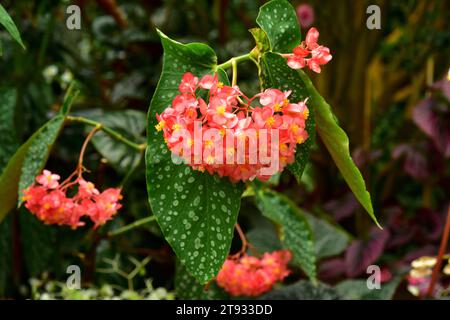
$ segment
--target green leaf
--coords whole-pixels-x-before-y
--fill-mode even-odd
[[[315,248],[317,259],[333,256],[337,255],[344,251],[349,243],[350,239],[347,233],[337,227],[322,219],[320,219],[312,215],[301,209],[300,209],[308,221],[312,229],[315,241]]]
[[[34,183],[36,176],[43,170],[49,156],[51,150],[63,126],[65,120],[65,116],[69,113],[74,100],[78,94],[78,91],[74,89],[73,83],[69,88],[67,92],[61,109],[57,116],[50,120],[41,128],[39,133],[31,142],[29,148],[27,148],[25,157],[23,161],[18,187],[18,207],[23,203],[22,196],[23,190],[27,188]]]
[[[261,298],[265,300],[336,300],[340,299],[340,296],[336,289],[331,287],[326,284],[319,282],[315,284],[304,280],[303,280],[291,285],[285,286],[279,289],[274,290],[263,296]]]
[[[301,70],[297,70],[309,93],[309,103],[314,109],[318,133],[348,185],[358,200],[368,213],[377,225],[381,228],[374,214],[370,195],[366,188],[364,180],[359,170],[354,163],[350,155],[349,146],[349,140],[345,132],[338,124],[329,104],[324,99],[316,90],[308,76]]]
[[[267,3],[261,7],[258,16],[256,20],[261,29],[265,31],[269,40],[271,49],[275,52],[286,53],[291,52],[301,41],[301,34],[297,16],[295,10],[289,2],[285,0],[274,0]]]
[[[270,190],[257,189],[256,194],[257,206],[264,215],[276,223],[281,226],[281,239],[284,247],[290,250],[293,254],[294,260],[313,281],[316,277],[316,257],[312,231],[306,219],[301,213],[297,206],[293,202],[283,195]]]
[[[0,224],[0,271],[0,298],[5,297],[7,294],[11,285],[12,279],[12,269],[13,265],[12,260],[12,255],[13,250],[12,245],[13,245],[11,228],[12,230],[12,216],[9,216],[4,222]]]
[[[22,190],[32,184],[36,175],[42,170],[51,148],[64,122],[64,117],[70,109],[70,104],[77,93],[70,89],[65,99],[62,110],[56,117],[50,120],[38,130],[23,144],[19,147],[9,161],[0,177],[0,222],[3,220],[7,213],[15,207],[18,197],[18,193],[22,195]]]
[[[217,274],[228,254],[240,205],[240,198],[243,191],[243,184],[232,184],[228,179],[221,179],[215,176],[193,170],[184,164],[180,165],[174,164],[171,158],[171,154],[163,140],[162,133],[156,131],[156,113],[160,113],[171,104],[172,100],[178,92],[178,86],[183,74],[188,71],[198,76],[215,72],[217,59],[213,50],[205,44],[195,43],[184,45],[170,39],[159,31],[164,50],[163,70],[151,103],[148,118],[148,145],[146,153],[146,164],[147,188],[150,204],[165,237],[189,272],[201,283],[206,283]],[[217,70],[223,81],[226,74],[221,70]]]
[[[288,67],[284,58],[277,54],[268,52],[263,54],[261,60],[261,76],[264,89],[265,88],[276,88],[283,91],[292,90],[292,92],[289,98],[292,102],[304,101],[309,94],[302,80],[296,71]],[[291,164],[288,168],[294,174],[299,184],[306,164],[308,162],[311,148],[314,143],[315,133],[315,111],[309,102],[308,106],[310,113],[306,123],[306,129],[310,137],[303,143],[297,146],[295,157],[295,162]]]
[[[108,112],[99,109],[88,111],[76,114],[81,115],[87,118],[100,122],[106,126],[118,132],[124,137],[131,141],[142,144],[145,140],[144,134],[146,127],[146,117],[145,113],[135,110],[112,111]],[[112,166],[118,173],[125,174],[131,170],[139,164],[141,157],[141,153],[134,149],[113,138],[105,132],[101,131],[96,133],[92,140],[93,145],[98,151]]]
[[[337,284],[335,288],[345,299],[352,300],[390,300],[393,296],[398,286],[402,280],[402,276],[397,276],[386,283],[380,284],[381,288],[379,289],[369,289],[366,280],[346,280]]]
[[[58,257],[59,249],[58,247],[60,239],[57,238],[57,227],[45,225],[23,207],[19,211],[19,218],[21,233],[20,233],[24,263],[26,269],[30,277],[38,277],[43,271],[50,272],[55,271],[59,265]]]
[[[0,3],[0,24],[3,25],[13,38],[20,44],[23,49],[26,49],[19,32],[15,24],[10,16],[6,11],[2,5]]]
[[[26,151],[23,162],[18,187],[19,198],[18,199],[18,207],[23,203],[22,196],[23,190],[27,188],[34,183],[35,178],[43,169],[48,158],[51,149],[58,136],[64,122],[64,116],[59,115],[52,119],[40,130],[38,135],[32,140]]]
[[[0,146],[2,146],[0,149],[0,174],[1,174],[10,157],[14,154],[14,152],[17,148],[17,138],[15,130],[14,119],[16,100],[17,93],[15,89],[5,88],[0,88]]]
[[[177,260],[177,264],[175,278],[175,289],[177,298],[183,300],[203,300],[226,299],[228,296],[228,294],[218,287],[215,282],[209,285],[206,291],[205,286],[197,282],[194,276],[191,275],[181,263]]]
[[[267,37],[267,35],[262,29],[258,28],[253,28],[249,29],[249,31],[253,36],[255,40],[256,46],[258,50],[259,53],[261,54],[270,50],[270,46],[269,41]]]
[[[272,223],[267,226],[258,226],[246,233],[246,238],[256,249],[259,253],[277,251],[282,249],[282,245],[277,235],[276,229]]]

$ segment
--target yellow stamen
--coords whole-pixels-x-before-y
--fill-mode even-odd
[[[281,111],[282,107],[279,103],[276,103],[274,106],[274,111],[277,112]]]
[[[298,132],[299,128],[300,127],[296,124],[292,124],[290,127],[290,130],[295,134]]]
[[[214,143],[213,142],[212,140],[206,140],[205,143],[205,147],[208,148],[212,147]]]
[[[299,136],[297,139],[297,144],[300,144],[304,142],[305,140],[303,136]]]
[[[269,117],[266,121],[266,123],[268,126],[272,126],[275,122],[275,121],[274,117]]]
[[[208,155],[205,161],[205,162],[210,165],[214,163],[214,157],[212,155]]]
[[[172,126],[172,130],[176,131],[181,129],[183,127],[179,124],[175,124]]]
[[[161,120],[155,127],[157,131],[161,131],[165,126],[166,122],[163,120]]]
[[[308,120],[309,114],[309,109],[305,108],[304,112],[303,110],[303,115],[306,121],[307,118]]]
[[[216,111],[218,115],[224,115],[226,108],[225,106],[220,106],[216,108]]]
[[[235,149],[231,147],[226,149],[226,154],[229,155],[234,155],[235,153]]]

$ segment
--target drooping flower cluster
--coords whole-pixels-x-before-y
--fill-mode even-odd
[[[85,224],[80,218],[86,217],[90,218],[94,223],[94,229],[102,225],[112,218],[122,206],[118,203],[122,198],[120,188],[109,188],[100,193],[93,183],[85,180],[81,176],[77,177],[75,181],[70,181],[70,178],[61,184],[59,182],[60,176],[44,169],[43,173],[36,178],[37,183],[24,190],[23,200],[25,201],[25,207],[39,219],[46,224],[67,225],[74,229]],[[67,189],[76,185],[78,186],[76,194],[72,197],[67,197]]]
[[[309,114],[306,101],[291,103],[289,99],[290,91],[283,92],[277,89],[268,89],[250,99],[243,94],[238,86],[228,86],[218,81],[218,76],[207,75],[200,79],[188,72],[182,78],[179,88],[180,94],[174,98],[171,105],[164,110],[162,114],[156,116],[159,123],[155,126],[158,131],[163,130],[165,142],[173,154],[181,158],[194,169],[229,177],[233,181],[259,179],[265,181],[277,172],[282,171],[286,165],[293,162],[297,143],[303,143],[309,136],[304,126]],[[259,98],[259,105],[252,106]]]
[[[332,58],[329,48],[318,44],[319,33],[317,29],[313,27],[307,33],[305,41],[302,41],[302,43],[293,49],[293,54],[283,55],[288,58],[287,62],[288,66],[294,69],[301,69],[307,66],[313,71],[317,73],[321,73],[321,65],[327,64]]]
[[[227,259],[218,274],[216,279],[219,286],[223,288],[229,293],[234,296],[258,296],[270,290],[276,282],[283,280],[290,272],[287,265],[291,259],[291,253],[287,250],[281,250],[270,253],[265,253],[261,259],[251,256],[245,255],[237,260],[233,259]]]

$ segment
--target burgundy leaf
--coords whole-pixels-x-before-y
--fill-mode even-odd
[[[345,260],[341,258],[334,258],[329,260],[328,260],[321,263],[319,267],[319,278],[323,280],[329,280],[334,279],[346,273],[346,267]]]
[[[450,81],[448,80],[446,75],[442,80],[435,82],[432,86],[433,89],[442,92],[443,96],[449,101],[450,101]]]
[[[386,230],[381,230],[375,227],[374,226],[367,240],[354,240],[347,249],[345,257],[345,263],[347,268],[346,273],[348,277],[355,277],[366,271],[366,268],[377,260],[382,253],[389,237],[389,232]]]
[[[413,120],[418,127],[432,140],[438,150],[448,158],[450,155],[450,116],[447,108],[441,105],[431,97],[423,100],[413,109]]]
[[[352,215],[359,206],[354,196],[350,191],[341,198],[329,201],[324,205],[324,209],[332,214],[336,220],[339,221]]]
[[[413,220],[411,224],[418,226],[416,234],[418,240],[424,242],[435,241],[439,239],[443,230],[443,227],[445,222],[442,215],[435,211],[428,209],[422,208],[417,214]]]
[[[408,265],[414,260],[420,257],[425,256],[435,256],[437,253],[437,249],[435,246],[431,245],[427,245],[425,246],[420,248],[416,250],[410,252],[405,256],[404,257],[401,262],[404,264]]]
[[[404,165],[403,167],[406,173],[418,180],[425,180],[429,175],[428,164],[427,160],[420,150],[411,146],[407,144],[399,144],[392,152],[392,156],[395,160],[404,156]]]

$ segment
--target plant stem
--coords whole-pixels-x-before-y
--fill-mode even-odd
[[[243,55],[231,58],[231,59],[221,64],[217,65],[217,68],[227,69],[231,67],[232,67],[233,61],[237,64],[238,63],[244,61],[250,60],[251,58],[250,53],[248,53]]]
[[[105,126],[101,123],[93,120],[82,117],[66,116],[65,120],[72,122],[77,122],[82,123],[93,126],[98,127],[98,130],[101,130],[108,134],[113,138],[138,151],[141,152],[146,148],[146,144],[138,144],[127,139],[122,135],[116,131]]]
[[[432,277],[430,284],[427,291],[427,295],[431,297],[433,293],[434,289],[442,263],[443,257],[447,248],[450,232],[450,204],[449,204],[447,216],[446,223],[441,241],[438,255],[436,263],[433,270]]]
[[[237,82],[237,66],[236,59],[234,58],[231,59],[232,63],[232,85],[233,87],[236,86]]]
[[[134,222],[130,224],[123,227],[117,229],[108,233],[108,237],[112,237],[126,232],[130,230],[150,222],[154,221],[156,218],[157,217],[153,215],[148,217],[137,220]]]
[[[81,177],[81,174],[83,170],[83,162],[85,151],[89,142],[98,130],[100,130],[101,126],[100,125],[96,125],[91,131],[88,135],[83,144],[80,152],[77,170],[78,176]]]

